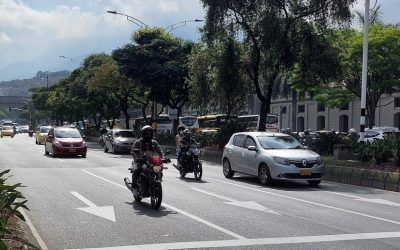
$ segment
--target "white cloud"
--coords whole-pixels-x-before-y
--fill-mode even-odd
[[[63,5],[57,6],[53,11],[37,11],[23,4],[24,3],[13,0],[0,0],[0,27],[7,29],[12,29],[24,32],[28,31],[43,35],[44,34],[53,34],[56,39],[80,38],[89,36],[90,31],[92,30],[99,20],[99,18],[92,13],[84,12],[83,13],[79,7],[70,7]]]
[[[175,12],[179,11],[179,6],[177,2],[167,2],[163,1],[159,3],[159,7],[161,11],[162,12]]]
[[[11,39],[6,33],[2,32],[0,32],[0,45],[5,44],[7,44],[11,43]]]

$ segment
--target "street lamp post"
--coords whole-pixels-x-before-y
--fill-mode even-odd
[[[192,22],[202,22],[205,20],[199,19],[195,19],[193,20],[187,20],[176,23],[168,26],[164,28],[164,31],[172,32],[174,30],[181,27],[186,26],[187,23]]]
[[[368,38],[369,20],[369,16],[370,0],[365,0],[365,4],[364,25],[363,50],[362,72],[361,96],[361,106],[360,127],[360,141],[364,141],[365,122],[366,106],[366,91],[367,87],[368,59]]]
[[[68,59],[72,62],[77,64],[81,64],[82,63],[77,60],[71,57],[60,55],[59,57],[61,58]]]

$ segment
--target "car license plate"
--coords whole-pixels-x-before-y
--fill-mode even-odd
[[[76,149],[72,148],[74,149],[69,149],[69,152],[74,153],[72,152],[76,152]]]
[[[308,168],[309,169],[300,169],[300,175],[303,176],[311,176],[312,170]]]

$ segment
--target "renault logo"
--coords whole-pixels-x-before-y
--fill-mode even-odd
[[[302,160],[302,164],[304,168],[305,167],[307,166],[307,161],[306,160]]]

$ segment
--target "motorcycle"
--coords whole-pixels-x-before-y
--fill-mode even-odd
[[[128,178],[124,178],[124,181],[128,189],[132,191],[132,185],[136,185],[138,195],[134,195],[135,201],[140,202],[144,198],[150,197],[151,203],[152,208],[157,209],[160,207],[162,200],[162,186],[161,184],[163,175],[162,170],[168,168],[163,166],[163,163],[169,163],[171,159],[167,158],[163,159],[157,154],[151,154],[153,155],[143,156],[136,160],[136,163],[132,162],[132,167],[128,169],[133,173],[137,166],[138,165],[142,165],[142,170],[137,179],[136,183],[132,183]],[[135,155],[141,155],[140,151],[138,149],[134,149]],[[166,154],[169,154],[169,151],[166,151]]]
[[[180,172],[180,176],[183,178],[185,177],[187,173],[194,173],[195,180],[200,181],[202,177],[203,170],[202,169],[202,163],[199,159],[200,154],[201,152],[200,148],[196,143],[195,145],[185,146],[181,146],[181,154],[180,161],[178,158],[178,165],[174,164],[172,165]]]
[[[30,138],[31,137],[33,136],[33,130],[30,130],[28,133]]]

